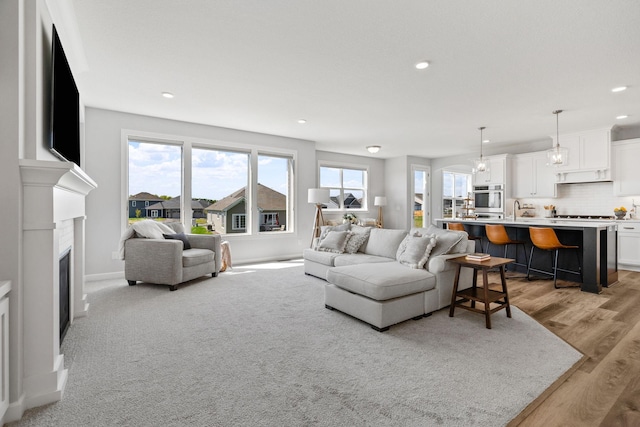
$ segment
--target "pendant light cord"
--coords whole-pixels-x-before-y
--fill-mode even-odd
[[[556,150],[558,150],[560,145],[559,144],[559,114],[564,111],[562,110],[556,110],[552,113],[556,115],[557,123],[557,127],[556,125],[557,130],[556,143]]]

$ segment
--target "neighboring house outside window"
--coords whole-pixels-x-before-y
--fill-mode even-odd
[[[148,192],[140,192],[129,197],[128,206],[128,219],[143,219],[151,216],[146,207],[163,201],[163,199],[156,195]]]
[[[246,211],[245,207],[246,197],[246,188],[242,188],[219,200],[204,209],[207,216],[207,222],[213,224],[213,229],[221,233],[242,233],[246,232]],[[272,231],[286,231],[287,227],[287,199],[285,195],[274,190],[262,184],[258,184],[257,192],[258,200],[258,210],[260,213],[259,232]],[[242,215],[242,220],[238,219]],[[230,219],[230,223],[226,222]],[[237,221],[242,221],[241,224]]]

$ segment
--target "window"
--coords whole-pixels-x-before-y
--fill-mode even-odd
[[[144,197],[152,196],[157,199],[163,199],[161,205],[155,206],[159,201],[151,204],[151,218],[168,222],[181,220],[180,202],[182,193],[182,149],[181,145],[137,140],[128,140],[128,195],[135,195],[145,192]],[[148,215],[146,208],[142,213],[142,218],[137,217],[134,209],[130,209],[128,215],[128,223],[141,219]],[[136,201],[132,201],[132,207],[136,207]]]
[[[246,215],[244,214],[233,214],[232,217],[232,229],[235,230],[242,230],[246,229]]]
[[[329,189],[331,202],[327,205],[327,209],[344,210],[363,210],[367,208],[366,192],[367,184],[367,171],[364,169],[346,168],[329,166],[320,166],[320,187]]]
[[[148,207],[149,205],[149,201],[145,201],[145,207]],[[135,207],[135,203],[134,201],[134,205]]]
[[[123,147],[128,168],[127,195],[132,203],[131,196],[137,196],[138,201],[148,200],[141,214],[161,221],[181,221],[191,233],[202,234],[216,232],[222,234],[239,233],[256,234],[260,231],[281,232],[294,232],[293,224],[295,151],[274,149],[267,153],[260,148],[240,144],[232,144],[228,147],[220,146],[220,142],[204,141],[173,140],[170,136],[147,136],[124,136]],[[135,208],[130,202],[127,206],[129,211],[128,222],[136,221]]]
[[[259,231],[275,232],[276,231],[285,231],[291,229],[292,209],[292,202],[290,194],[292,194],[293,160],[292,156],[283,156],[267,154],[259,154],[258,159],[258,180],[257,195],[258,211],[262,212],[259,219]]]
[[[136,201],[134,201],[136,200],[132,201],[132,207],[136,207]]]
[[[249,153],[197,147],[192,149],[192,180],[191,184],[192,202],[191,214],[192,232],[203,234],[215,231],[222,234],[231,233],[247,233],[246,224],[247,204],[248,198],[247,191],[249,180]],[[242,215],[241,227],[235,222],[234,215]],[[226,223],[227,219],[232,219],[232,224]]]
[[[442,192],[443,196],[443,218],[453,218],[462,215],[461,209],[464,204],[464,199],[467,198],[471,191],[471,174],[443,171],[443,188]]]
[[[430,224],[429,187],[430,168],[416,165],[412,166],[413,176],[413,198],[412,203],[413,207],[412,212],[412,221],[413,227],[421,228],[422,227],[426,227]]]

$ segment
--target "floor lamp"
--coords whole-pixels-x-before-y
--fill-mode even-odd
[[[310,188],[308,191],[308,203],[314,203],[316,206],[314,223],[313,228],[313,232],[310,247],[313,247],[313,243],[315,238],[319,237],[320,233],[320,227],[324,225],[324,221],[322,213],[322,205],[329,203],[330,199],[330,194],[329,189],[314,188]]]
[[[384,227],[383,216],[383,207],[387,205],[387,198],[384,196],[376,196],[374,200],[374,206],[378,206],[378,217],[376,223],[377,228],[382,228]]]

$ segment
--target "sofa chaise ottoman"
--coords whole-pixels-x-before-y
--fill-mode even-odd
[[[325,306],[329,309],[335,309],[364,321],[379,331],[385,331],[392,325],[410,319],[416,320],[450,304],[456,270],[456,266],[446,260],[474,251],[474,241],[469,241],[465,232],[438,229],[434,226],[427,228],[413,228],[409,232],[402,230],[350,227],[352,234],[366,234],[367,238],[359,248],[343,251],[339,247],[322,250],[322,241],[331,231],[344,232],[348,228],[337,229],[325,226],[315,248],[304,250],[305,273],[326,280],[325,291]],[[462,269],[460,279],[459,289],[466,289],[472,285],[472,275],[470,270]],[[425,246],[425,241],[421,238],[430,239],[431,243]]]

